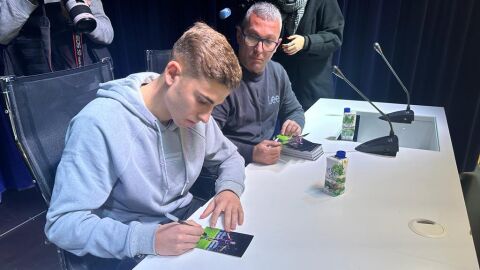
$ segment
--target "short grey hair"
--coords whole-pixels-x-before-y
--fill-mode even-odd
[[[247,10],[241,25],[243,29],[247,24],[249,22],[250,16],[254,13],[259,17],[264,20],[267,21],[276,21],[276,20],[280,22],[280,26],[282,23],[282,19],[281,14],[278,8],[274,5],[270,3],[266,2],[258,2],[254,4]]]

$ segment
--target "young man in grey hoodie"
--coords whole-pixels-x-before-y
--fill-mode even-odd
[[[167,65],[163,74],[141,73],[131,75],[126,78],[102,84],[96,99],[88,104],[71,122],[67,131],[65,149],[57,171],[51,203],[48,211],[45,231],[49,240],[61,248],[80,256],[87,254],[104,258],[125,258],[143,254],[178,255],[194,248],[203,232],[202,227],[192,221],[187,222],[194,226],[175,223],[160,225],[169,222],[164,214],[170,213],[181,218],[195,210],[189,189],[201,171],[202,165],[219,167],[219,177],[216,183],[216,195],[200,217],[205,218],[211,214],[210,225],[214,227],[219,216],[224,215],[223,225],[228,232],[243,223],[243,213],[239,197],[244,189],[244,161],[233,144],[223,135],[210,115],[214,106],[221,103],[233,88],[237,87],[241,79],[241,69],[234,53],[224,36],[202,23],[197,23],[174,44],[171,61]]]

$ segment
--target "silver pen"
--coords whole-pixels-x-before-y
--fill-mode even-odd
[[[191,226],[195,226],[191,224],[190,224],[183,220],[181,220],[177,217],[169,213],[165,213],[165,217],[166,217],[171,220],[171,221],[176,222],[180,224]]]

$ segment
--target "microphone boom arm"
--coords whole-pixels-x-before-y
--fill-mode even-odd
[[[333,70],[334,75],[335,75],[343,80],[360,95],[363,99],[368,101],[371,105],[381,113],[383,117],[384,117],[387,119],[390,126],[390,136],[394,135],[393,128],[393,127],[389,118],[388,115],[387,115],[381,110],[367,97],[350,82],[337,66],[333,66]]]
[[[384,55],[379,43],[375,42],[377,43],[374,43],[374,48],[376,52],[380,55],[391,71],[399,83],[406,94],[407,96],[407,110],[410,110],[410,96],[409,92],[406,88],[401,80],[398,76],[393,68],[390,64],[389,62]]]

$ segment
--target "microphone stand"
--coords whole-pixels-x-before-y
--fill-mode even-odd
[[[374,50],[380,55],[391,71],[397,80],[400,84],[407,96],[407,106],[406,110],[403,110],[394,112],[387,114],[392,122],[402,123],[406,123],[411,124],[414,119],[414,111],[410,109],[410,95],[408,91],[386,58],[383,53],[379,43],[375,42],[377,43],[374,43]],[[384,116],[378,117],[383,120],[387,120]]]
[[[337,66],[333,66],[333,74],[340,78],[344,81],[353,89],[365,100],[371,104],[388,122],[390,126],[390,134],[387,136],[377,138],[366,142],[357,146],[355,150],[362,152],[395,157],[397,152],[399,151],[399,146],[398,137],[394,133],[392,124],[388,116],[382,111],[372,102],[357,88],[350,82]]]

